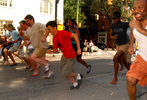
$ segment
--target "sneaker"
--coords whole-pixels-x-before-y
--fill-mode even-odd
[[[83,74],[82,76],[82,74],[78,74],[77,78],[76,78],[79,85],[79,87],[82,83]]]
[[[52,71],[44,78],[47,79],[51,79],[52,78],[53,80],[54,76],[54,73]]]
[[[50,67],[50,63],[48,63],[45,67],[45,73],[47,73],[49,71]]]
[[[91,71],[91,65],[89,65],[87,72],[88,75]]]
[[[79,84],[77,84],[77,86],[72,85],[72,86],[69,87],[69,90],[78,89],[79,89]]]
[[[78,73],[77,77],[75,78],[78,80],[82,80],[83,76],[83,75]]]

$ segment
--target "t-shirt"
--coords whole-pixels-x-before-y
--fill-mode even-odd
[[[129,43],[129,38],[127,34],[127,30],[129,26],[129,23],[125,22],[121,22],[118,24],[114,24],[116,23],[111,24],[111,26],[110,26],[113,31],[113,34],[111,35],[115,35],[118,34],[117,39],[115,41],[117,45],[121,45]]]
[[[7,30],[3,32],[3,36],[6,36],[7,39],[11,36],[9,31]]]
[[[76,57],[76,54],[72,46],[71,39],[71,34],[73,33],[69,32],[68,32],[64,30],[62,31],[57,31],[57,33],[53,38],[53,45],[54,49],[60,48],[59,49],[63,52],[63,56],[66,58],[72,58]]]
[[[76,28],[79,32],[79,30],[75,25],[72,31],[73,34],[75,34],[75,30]],[[72,44],[75,45],[76,45],[76,42],[73,40],[71,40]]]
[[[33,49],[34,48],[32,44],[29,44],[30,40],[26,40],[26,43],[30,45],[27,46],[28,49]],[[27,36],[27,32],[25,31],[23,31],[23,33],[26,37]]]
[[[15,30],[11,30],[13,31],[9,34],[12,36],[12,40],[14,41],[18,39],[19,37],[18,32]],[[20,41],[16,42],[18,43],[14,43],[14,46],[18,47],[20,43]]]
[[[39,23],[35,23],[31,26],[33,27],[30,27],[26,30],[27,34],[28,38],[29,37],[32,44],[34,48],[48,48],[49,46],[47,42],[48,41],[44,42],[40,41],[44,38],[45,28],[46,28],[44,24]]]
[[[147,60],[147,45],[146,47],[147,40],[147,36],[144,35],[139,32],[134,28],[133,30],[133,34],[135,38],[138,43],[139,50],[138,53],[146,62]],[[147,27],[146,28],[147,30]]]

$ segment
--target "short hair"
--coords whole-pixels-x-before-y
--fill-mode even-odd
[[[8,24],[8,27],[11,28],[13,29],[11,30],[15,30],[15,26],[14,28],[13,24]]]
[[[32,20],[32,18],[34,22],[35,21],[33,16],[31,14],[27,14],[29,15],[26,15],[24,19],[26,20],[27,19]]]
[[[113,12],[113,14],[112,19],[116,19],[121,17],[121,13],[118,11],[117,11]]]
[[[22,23],[23,25],[26,24],[25,20],[22,20],[18,23]]]
[[[49,21],[48,23],[47,21],[46,27],[50,26],[53,27],[57,27],[57,25],[56,21]]]
[[[6,24],[4,24],[3,27],[6,28],[9,26]]]
[[[77,25],[77,24],[75,20],[73,19],[69,19],[76,27]]]

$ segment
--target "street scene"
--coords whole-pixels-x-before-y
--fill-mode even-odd
[[[122,70],[124,71],[119,71],[118,77],[119,79],[117,85],[113,85],[109,84],[113,76],[113,65],[112,58],[116,51],[108,50],[109,51],[106,50],[102,51],[102,55],[96,55],[95,53],[92,55],[85,55],[83,56],[84,60],[85,60],[92,65],[92,71],[88,74],[86,74],[86,68],[82,65],[78,63],[76,63],[75,68],[75,72],[79,72],[83,74],[84,78],[83,77],[83,82],[80,88],[72,91],[68,90],[70,83],[61,75],[60,70],[60,63],[59,61],[62,55],[58,54],[53,57],[53,55],[48,55],[47,53],[47,57],[51,62],[51,66],[52,66],[55,73],[55,75],[54,79],[44,79],[44,72],[42,68],[40,70],[39,76],[33,77],[31,76],[31,72],[27,71],[29,70],[24,68],[26,64],[21,64],[19,59],[18,61],[18,65],[13,67],[7,66],[0,66],[0,100],[119,100],[129,100],[126,88],[126,69]],[[138,86],[137,95],[137,100],[146,100],[147,96],[147,86],[146,88],[142,88]]]
[[[147,45],[146,47],[147,39],[147,0],[0,0],[0,60],[0,100],[147,100]]]

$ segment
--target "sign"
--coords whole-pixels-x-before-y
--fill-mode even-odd
[[[58,24],[57,26],[57,30],[63,30],[63,24]]]

